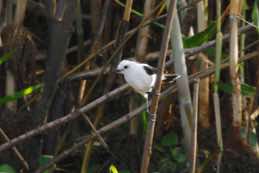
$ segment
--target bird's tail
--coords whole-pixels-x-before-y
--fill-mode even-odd
[[[164,74],[163,78],[163,82],[168,83],[173,83],[178,79],[182,77],[181,75],[177,74]]]

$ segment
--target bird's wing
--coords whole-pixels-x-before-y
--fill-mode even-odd
[[[144,64],[143,67],[145,71],[148,75],[152,75],[157,73],[157,69],[151,66]]]

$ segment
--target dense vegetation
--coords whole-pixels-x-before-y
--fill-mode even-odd
[[[222,1],[208,0],[55,0],[0,0],[0,35],[0,172],[12,173],[25,172],[66,172],[99,173],[105,172],[118,173],[176,173],[180,172],[203,173],[242,173],[246,172],[259,173],[258,143],[259,67],[258,39],[259,23],[259,1],[233,0]],[[115,73],[116,67],[121,60],[130,58],[157,67],[157,80],[150,100],[149,114],[146,110],[146,100],[130,88],[121,75]],[[162,73],[176,73],[182,76],[176,83],[161,84]]]

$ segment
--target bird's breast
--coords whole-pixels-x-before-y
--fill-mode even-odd
[[[138,92],[142,94],[143,94],[150,91],[150,90],[152,86],[152,78],[149,76],[145,76],[145,74],[141,74],[134,72],[126,74],[125,75],[125,79],[130,86]]]

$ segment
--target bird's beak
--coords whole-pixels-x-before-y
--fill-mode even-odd
[[[120,69],[116,69],[116,73],[121,73],[123,71]]]

